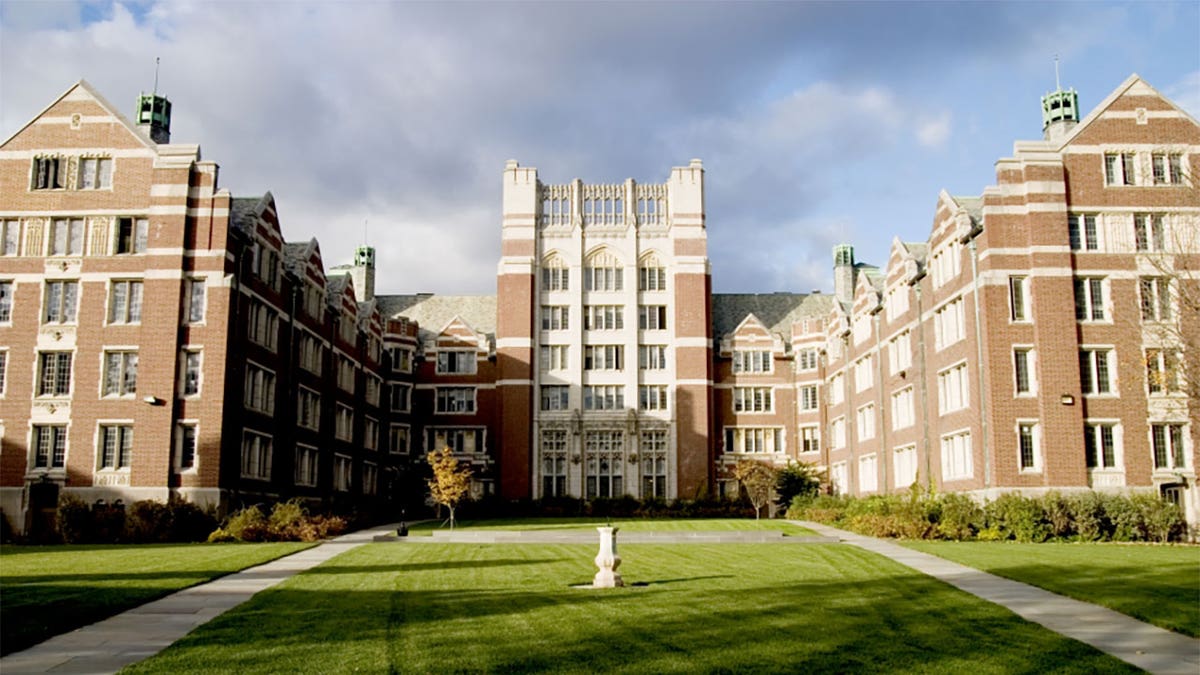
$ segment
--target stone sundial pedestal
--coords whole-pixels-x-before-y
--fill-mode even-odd
[[[621,558],[617,555],[616,534],[619,528],[609,527],[597,527],[600,537],[600,549],[594,561],[599,569],[594,578],[593,583],[593,588],[604,588],[623,587],[624,583],[621,577],[616,571],[621,562]]]

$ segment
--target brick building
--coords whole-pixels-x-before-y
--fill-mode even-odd
[[[572,496],[691,497],[732,487],[729,468],[741,457],[812,462],[828,468],[836,492],[864,494],[906,490],[913,482],[989,497],[1008,490],[1154,490],[1183,504],[1192,523],[1200,516],[1194,471],[1200,430],[1195,383],[1200,349],[1200,194],[1191,183],[1200,149],[1200,124],[1133,75],[1081,121],[1074,91],[1044,97],[1044,140],[1023,142],[996,164],[997,184],[972,197],[939,194],[928,241],[895,242],[882,268],[858,262],[849,244],[834,249],[834,293],[713,294],[706,241],[703,168],[698,160],[671,170],[664,184],[547,184],[513,160],[504,168],[500,263],[495,296],[374,295],[374,250],[360,247],[352,265],[325,269],[317,242],[286,243],[272,197],[236,199],[217,187],[217,166],[200,160],[198,147],[169,144],[169,103],[147,96],[145,125],[132,125],[81,82],[0,147],[0,218],[4,226],[0,286],[0,507],[27,523],[64,487],[93,500],[179,496],[223,505],[301,495],[329,503],[367,503],[404,492],[423,452],[448,445],[475,469],[475,494],[514,499]]]

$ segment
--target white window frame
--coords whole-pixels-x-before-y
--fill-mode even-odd
[[[1016,440],[1017,464],[1020,473],[1041,473],[1043,463],[1040,424],[1036,419],[1017,419],[1013,433]],[[1025,456],[1025,443],[1029,443],[1029,457]]]

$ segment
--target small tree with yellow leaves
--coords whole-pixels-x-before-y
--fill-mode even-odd
[[[756,520],[760,519],[760,510],[770,499],[771,493],[776,484],[778,477],[778,472],[774,467],[762,462],[751,460],[738,460],[733,473],[734,477],[745,491],[756,513]]]
[[[433,472],[433,476],[427,481],[432,497],[435,502],[448,508],[450,516],[450,526],[452,531],[455,523],[455,508],[468,493],[470,488],[472,472],[469,466],[461,466],[450,449],[446,447],[439,451],[430,453],[425,457]]]

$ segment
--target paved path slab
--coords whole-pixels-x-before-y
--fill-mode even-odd
[[[24,651],[16,652],[0,658],[0,674],[11,675],[30,673],[75,673],[98,674],[114,673],[124,667],[153,656],[200,625],[248,600],[255,594],[347,551],[372,541],[380,534],[394,532],[397,523],[347,534],[306,550],[180,591],[101,621],[49,639]]]
[[[806,521],[794,521],[798,524],[830,537],[837,537],[847,543],[884,556],[911,568],[936,578],[983,599],[1005,607],[1027,620],[1089,645],[1151,673],[1193,675],[1200,673],[1200,640],[1160,628],[1106,608],[1072,599],[1026,584],[1007,579],[889,542]]]

